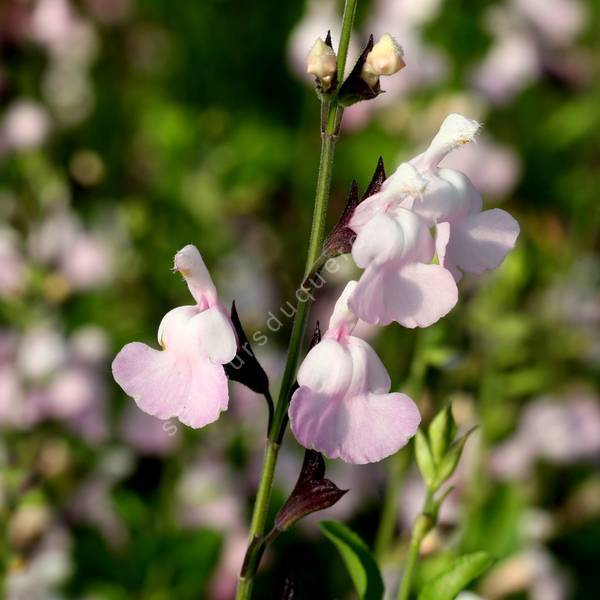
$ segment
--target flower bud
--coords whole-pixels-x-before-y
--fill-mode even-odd
[[[384,75],[388,76],[396,73],[406,66],[403,58],[404,54],[400,45],[388,34],[384,34],[370,52],[367,57],[362,70],[361,77],[370,87],[374,87],[377,83],[380,76]]]
[[[337,71],[337,58],[335,53],[332,48],[319,37],[316,41],[309,53],[307,61],[307,73],[315,76],[325,92],[331,86]]]

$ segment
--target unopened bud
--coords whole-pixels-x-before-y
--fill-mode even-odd
[[[377,83],[380,76],[384,75],[387,76],[392,75],[399,71],[406,66],[403,58],[404,54],[400,45],[388,34],[384,34],[376,44],[367,56],[361,75],[363,79],[370,87],[374,87]]]
[[[319,37],[316,41],[309,53],[307,61],[307,72],[317,78],[324,90],[327,90],[331,85],[337,71],[337,58],[335,53],[332,48],[328,45]]]

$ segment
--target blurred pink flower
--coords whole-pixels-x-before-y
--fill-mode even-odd
[[[46,600],[60,597],[60,589],[72,572],[73,566],[70,554],[71,540],[66,530],[55,524],[42,538],[36,545],[19,569],[9,569],[4,582],[4,590],[6,600]]]
[[[19,151],[34,148],[42,144],[48,136],[51,126],[50,118],[46,110],[41,104],[29,99],[21,99],[13,102],[6,110],[0,123],[0,155],[13,150]]]
[[[210,597],[214,600],[231,600],[235,595],[235,591],[239,574],[240,566],[243,562],[248,542],[248,538],[245,530],[239,530],[226,534],[218,566],[212,578],[210,586]]]
[[[350,281],[337,303],[322,341],[312,348],[300,366],[297,377],[299,387],[293,395],[289,410],[291,430],[303,446],[317,450],[331,458],[338,458],[353,464],[376,462],[396,452],[414,435],[420,421],[420,415],[412,400],[404,394],[390,392],[390,380],[385,368],[371,347],[364,341],[351,335],[357,320],[346,304],[356,285]]]
[[[581,33],[586,23],[587,7],[578,0],[512,0],[512,4],[522,15],[526,17],[529,21],[546,40],[552,44],[560,46],[572,43],[579,33]]]
[[[492,101],[499,104],[508,103],[524,88],[536,81],[541,70],[541,66],[534,40],[528,34],[512,31],[498,37],[488,53],[474,71],[472,76],[475,87],[485,94]]]
[[[483,135],[478,138],[477,144],[466,144],[457,151],[449,154],[440,162],[440,168],[448,168],[463,172],[483,195],[501,199],[510,195],[519,181],[521,169],[520,159],[515,151],[509,146],[500,144]]]
[[[245,530],[244,510],[242,506],[242,494],[239,488],[240,480],[230,469],[220,456],[208,457],[204,454],[201,459],[197,460],[185,470],[177,486],[177,499],[178,509],[177,513],[182,524],[188,527],[209,527],[225,531]]]
[[[162,419],[176,417],[183,423],[195,428],[202,427],[216,420],[222,411],[227,409],[229,397],[227,379],[223,366],[234,358],[237,348],[237,340],[229,315],[218,299],[214,284],[199,252],[195,246],[189,244],[175,255],[175,269],[183,275],[197,304],[175,308],[165,315],[159,327],[158,338],[162,350],[156,350],[142,343],[134,342],[126,345],[115,358],[112,365],[113,375],[116,381],[144,412]]]
[[[600,454],[600,404],[596,397],[577,395],[568,397],[561,401],[549,398],[542,398],[534,401],[527,405],[523,412],[515,434],[496,447],[490,459],[490,469],[500,478],[523,478],[529,475],[536,460],[541,459],[554,463],[567,464],[598,458]]]
[[[76,289],[82,290],[96,287],[110,280],[112,273],[111,261],[108,249],[100,238],[81,232],[75,238],[68,252],[64,253],[60,262],[60,267],[63,273]]]
[[[4,349],[0,364],[0,424],[7,428],[25,429],[45,419],[55,419],[62,422],[80,436],[94,444],[102,441],[107,435],[105,408],[106,395],[103,374],[103,357],[96,348],[96,353],[83,352],[85,337],[100,337],[100,330],[87,327],[75,332],[68,341],[55,329],[47,325],[39,325],[23,333],[18,342],[10,343],[6,341],[2,345]],[[11,334],[3,334],[0,338],[6,340],[15,339]]]
[[[121,438],[141,455],[155,455],[162,456],[167,454],[176,448],[180,441],[179,430],[174,424],[168,424],[146,414],[134,405],[128,404],[121,418],[119,429]]]
[[[55,268],[60,275],[64,277],[74,290],[87,290],[104,285],[112,278],[114,271],[114,262],[113,258],[115,242],[113,232],[88,231],[84,228],[78,216],[67,208],[56,209],[30,230],[28,241],[29,253],[35,261]]]

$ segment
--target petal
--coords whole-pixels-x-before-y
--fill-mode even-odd
[[[468,142],[473,141],[481,126],[477,121],[465,117],[456,113],[447,116],[440,127],[426,151],[410,162],[421,169],[434,169],[443,158],[452,150]]]
[[[383,394],[370,393],[339,399],[331,399],[321,393],[317,393],[302,385],[293,395],[289,411],[291,429],[297,439],[303,446],[317,450],[330,458],[340,458],[346,462],[354,464],[362,464],[378,461],[394,453],[408,442],[410,437],[414,435],[420,422],[420,415],[414,403],[408,396],[399,393]]]
[[[404,234],[402,228],[396,219],[384,212],[375,215],[359,232],[352,246],[352,257],[358,267],[365,268],[373,262],[382,263],[401,256],[404,246]]]
[[[433,225],[438,222],[448,220],[456,215],[467,213],[468,202],[459,193],[453,184],[437,176],[437,173],[428,178],[427,188],[421,196],[415,197],[410,205],[406,202],[401,205],[408,208],[424,219],[429,225]]]
[[[382,185],[382,191],[386,197],[392,200],[398,200],[405,196],[418,196],[423,193],[427,184],[427,180],[423,176],[411,163],[402,163],[396,170]]]
[[[389,201],[382,193],[376,193],[366,199],[357,206],[354,211],[351,218],[348,223],[348,227],[357,233],[375,216],[380,212],[384,211]]]
[[[178,351],[187,351],[189,326],[191,319],[201,311],[197,305],[177,307],[168,312],[163,318],[159,326],[158,333],[158,341],[162,348]]]
[[[200,428],[218,419],[220,412],[227,409],[229,397],[227,379],[224,369],[221,365],[216,365],[208,360],[195,360],[191,363],[188,393],[178,415],[179,421],[193,428]]]
[[[389,392],[391,385],[390,377],[384,365],[372,347],[366,341],[354,336],[350,336],[347,342],[347,346],[351,356],[353,369],[352,379],[348,392],[350,394],[357,394],[367,392],[372,392],[381,394]]]
[[[477,274],[487,270],[496,268],[501,264],[507,254],[514,246],[519,234],[519,223],[505,211],[500,209],[492,209],[466,218],[463,222],[452,227],[450,239],[446,249],[446,262],[468,272]]]
[[[216,288],[200,254],[196,246],[189,244],[176,253],[174,260],[174,269],[180,272],[185,279],[191,294],[194,298],[202,307],[205,303],[211,306],[216,302],[217,298]]]
[[[200,347],[208,356],[211,361],[216,364],[225,364],[233,360],[237,351],[237,338],[231,321],[229,317],[222,306],[216,305],[211,308],[201,312],[195,316],[189,323],[189,335],[196,337]]]
[[[124,391],[135,400],[140,409],[149,414],[162,419],[177,417],[183,422],[193,427],[201,427],[217,419],[221,411],[227,409],[228,399],[227,380],[223,368],[201,359],[189,360],[173,352],[155,350],[142,343],[135,342],[127,345],[122,349],[113,361],[112,368],[114,378]]]
[[[300,385],[309,387],[316,391],[331,395],[343,394],[350,384],[352,377],[352,361],[346,345],[331,338],[325,338],[311,349],[298,369],[297,380]]]
[[[464,214],[473,214],[481,212],[483,205],[481,194],[477,190],[469,178],[462,172],[454,169],[442,168],[437,170],[438,176],[452,185],[458,193],[461,198],[461,205],[459,208],[459,214],[454,216],[455,218]]]
[[[336,302],[333,312],[330,319],[326,335],[338,340],[342,337],[349,335],[357,324],[358,319],[350,309],[347,304],[348,299],[352,293],[357,283],[357,282],[351,279],[345,287],[342,293]]]
[[[363,274],[349,301],[349,305],[359,318],[371,324],[386,325],[395,321],[407,328],[427,327],[449,312],[457,302],[458,291],[451,273],[441,266],[418,263],[411,263],[404,266],[389,265],[369,267]]]
[[[402,230],[404,238],[404,243],[401,256],[404,262],[430,262],[434,254],[434,245],[432,237],[426,222],[414,212],[406,209],[399,206],[395,206],[388,211],[395,219]]]
[[[438,223],[436,227],[436,237],[435,241],[437,257],[440,265],[451,272],[456,282],[460,281],[462,277],[462,273],[450,259],[446,256],[448,244],[452,233],[452,225],[446,221],[442,223]]]

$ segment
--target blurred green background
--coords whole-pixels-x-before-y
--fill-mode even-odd
[[[154,344],[158,323],[168,309],[189,302],[187,288],[170,270],[174,253],[189,242],[198,245],[227,303],[235,298],[245,329],[266,331],[268,317],[292,298],[303,268],[319,152],[319,105],[302,65],[314,39],[332,29],[335,44],[342,7],[328,1],[1,0],[0,12],[0,443],[3,576],[7,599],[230,598],[245,547],[246,527],[261,460],[265,413],[262,399],[232,383],[230,408],[216,424],[197,432],[143,415],[112,381],[109,361],[123,344],[135,339]],[[522,232],[517,247],[497,272],[461,282],[461,301],[449,316],[427,331],[365,330],[399,389],[411,388],[426,420],[449,398],[461,429],[479,423],[439,525],[427,541],[421,579],[458,553],[487,548],[497,559],[495,567],[472,588],[482,598],[550,600],[596,598],[600,529],[600,276],[598,191],[600,187],[600,5],[593,0],[406,0],[360,0],[353,55],[370,34],[392,33],[404,47],[407,69],[382,83],[385,95],[347,110],[336,156],[329,223],[337,221],[353,178],[363,191],[381,154],[388,170],[422,150],[448,112],[460,112],[485,123],[480,142],[458,151],[445,163],[464,170],[481,190],[487,206],[502,206],[520,221]],[[276,541],[258,580],[256,598],[279,598],[287,577],[295,580],[297,598],[351,598],[351,584],[341,561],[315,527],[319,514]],[[350,493],[325,516],[349,522],[371,545],[375,539],[385,487],[386,465],[350,466],[328,461],[328,475]],[[386,560],[389,582],[397,581],[403,545],[423,492],[413,467],[405,467],[398,508],[398,552]],[[288,494],[298,474],[303,452],[288,434],[278,468],[275,509]],[[285,320],[259,353],[274,387],[280,376],[290,324]],[[343,282],[354,273],[345,263],[339,278],[322,291],[313,316],[325,322]]]

